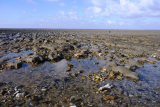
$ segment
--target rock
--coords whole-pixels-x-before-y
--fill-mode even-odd
[[[72,78],[76,78],[77,76],[77,74],[75,73],[71,73],[69,74]]]
[[[81,51],[74,54],[74,57],[80,59],[78,58],[83,58],[88,56],[88,50],[86,49],[85,49],[81,50]]]
[[[117,73],[125,74],[131,72],[133,71],[131,71],[125,67],[121,66],[117,66],[117,67],[112,68],[112,72],[113,71]]]
[[[8,92],[6,90],[5,88],[1,90],[0,93],[2,95],[3,95]]]
[[[120,76],[117,76],[117,80],[121,81],[122,80],[124,79]]]
[[[45,88],[40,89],[44,92],[48,90]]]
[[[100,63],[98,62],[94,62],[95,65],[98,65]]]
[[[0,81],[0,86],[2,86],[6,83],[1,82]]]
[[[58,60],[63,59],[63,54],[62,56],[61,52],[57,51],[55,52],[53,52],[49,53],[48,58],[50,60]]]
[[[102,72],[110,72],[112,69],[113,68],[107,65],[103,67],[101,71]]]
[[[45,61],[45,54],[40,54],[42,55],[36,54],[35,54],[28,56],[28,57],[24,59],[23,58],[24,62],[31,63],[39,63]]]
[[[112,67],[116,67],[117,65],[116,61],[112,60],[114,61],[111,61],[111,62],[106,65],[108,65]]]
[[[76,99],[76,97],[75,96],[71,96],[70,101],[70,102],[74,102]]]
[[[155,87],[158,89],[160,89],[160,86],[157,86],[159,87]]]
[[[31,99],[33,101],[37,101],[38,100],[38,96],[32,96]]]
[[[125,67],[129,69],[134,71],[135,69],[136,71],[136,66],[131,64],[125,64]]]
[[[82,80],[86,80],[86,77],[84,76],[83,75]]]
[[[22,62],[17,61],[15,62],[9,62],[7,63],[7,67],[10,69],[17,69],[21,68],[22,64]]]
[[[157,51],[155,52],[150,56],[154,58],[160,59],[160,51]]]
[[[111,89],[113,86],[109,84],[106,84],[106,85],[99,88],[99,91],[103,91],[107,89]]]
[[[136,73],[131,71],[125,67],[121,66],[116,66],[118,67],[115,67],[111,70],[113,71],[118,73],[118,72],[122,74],[124,77],[128,77],[134,79],[139,80],[139,77],[137,73],[136,75]]]
[[[114,96],[108,96],[103,98],[106,100],[115,100],[117,98]]]
[[[78,73],[76,74],[80,74],[84,72],[81,70],[76,72]]]
[[[74,68],[73,67],[73,65],[71,64],[69,64],[67,65],[68,69]]]
[[[136,67],[141,68],[143,67],[143,65],[134,60],[130,59],[128,60],[129,64],[135,65]]]
[[[135,73],[135,72],[131,72],[129,73],[123,74],[124,77],[133,78],[131,79],[139,80],[139,78],[138,74]]]
[[[155,64],[156,62],[157,61],[150,60],[151,65],[152,64]]]
[[[17,93],[16,96],[18,98],[23,98],[25,95],[24,91],[23,93]]]
[[[141,56],[145,53],[144,52],[143,50],[135,50],[129,49],[125,49],[124,48],[123,53],[130,54],[137,56]]]

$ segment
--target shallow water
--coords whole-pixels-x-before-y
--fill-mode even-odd
[[[69,63],[74,65],[74,69],[73,67],[70,72],[75,72],[82,70],[84,71],[82,75],[85,75],[91,73],[100,71],[100,68],[105,64],[105,60],[99,60],[95,58],[94,57],[91,61],[90,58],[85,59],[81,60],[77,60],[73,58],[72,57],[71,61],[67,61],[66,59],[60,60],[62,61],[51,63],[53,62],[45,62],[44,64],[37,67],[33,68],[29,65],[28,64],[24,64],[21,66],[23,67],[18,70],[11,70],[13,71],[7,70],[1,73],[0,77],[0,81],[3,82],[8,82],[12,81],[12,82],[20,84],[31,85],[29,81],[33,82],[39,79],[42,79],[46,77],[47,76],[55,77],[60,79],[64,77],[68,76],[66,71],[68,68],[67,69],[67,64],[69,64]],[[97,65],[94,64],[94,62],[99,62],[99,64]]]
[[[98,96],[92,94],[94,93],[88,93],[88,89],[90,89],[92,82],[88,81],[84,82],[81,83],[82,79],[81,78],[92,73],[97,73],[102,70],[100,68],[104,66],[106,61],[108,60],[101,60],[94,58],[90,59],[90,57],[87,57],[89,58],[77,60],[73,58],[71,58],[70,62],[65,59],[64,59],[58,62],[49,62],[47,61],[37,67],[31,67],[31,66],[27,64],[23,64],[22,66],[23,67],[18,70],[7,70],[0,73],[0,82],[8,83],[11,82],[18,85],[24,85],[27,87],[42,84],[47,84],[52,85],[55,80],[62,80],[62,82],[56,83],[60,89],[62,88],[63,92],[67,92],[70,97],[73,93],[68,92],[71,88],[67,88],[63,89],[62,87],[72,87],[72,88],[77,87],[83,87],[84,91],[83,89],[82,93],[79,90],[76,94],[78,98],[80,96],[86,92],[88,96],[88,97],[85,98],[91,100],[96,97],[99,99],[102,99]],[[124,77],[122,81],[116,80],[106,80],[102,82],[99,82],[99,87],[103,86],[109,83],[113,85],[115,90],[118,91],[122,91],[122,95],[127,95],[132,103],[139,101],[143,106],[143,101],[146,104],[152,105],[153,100],[154,101],[158,102],[158,105],[160,103],[158,97],[160,97],[160,90],[156,89],[156,87],[160,85],[160,68],[159,64],[155,65],[158,67],[154,68],[153,66],[154,64],[147,63],[146,65],[145,63],[143,68],[138,68],[135,72],[139,74],[140,78],[140,81],[133,81],[125,78]],[[73,80],[72,78],[70,83],[66,83],[66,79],[70,77],[67,73],[75,73],[81,70],[84,72],[74,79]],[[73,67],[70,72],[66,72],[67,68],[67,64],[71,64],[74,66]],[[133,98],[134,95],[138,95],[142,97],[139,98]],[[99,62],[99,64],[95,66],[94,62]],[[109,94],[111,95],[115,95],[114,92],[116,91],[114,91]],[[103,104],[99,106],[104,106]],[[155,61],[160,62],[158,61],[154,59]],[[61,94],[57,95],[58,97]],[[11,54],[9,55],[13,55],[15,54]],[[146,101],[146,97],[147,95],[147,99]],[[149,59],[153,60],[152,58]],[[64,85],[65,82],[66,84]]]
[[[27,51],[22,51],[18,53],[9,53],[9,51],[7,52],[8,54],[1,56],[0,59],[3,58],[16,57],[20,55],[26,55],[30,53],[33,53],[35,51],[29,50]]]

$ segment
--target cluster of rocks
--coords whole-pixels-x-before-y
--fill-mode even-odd
[[[118,31],[100,30],[95,31],[91,30],[30,30],[0,30],[0,71],[7,68],[12,69],[18,69],[22,67],[23,63],[26,63],[33,67],[37,66],[42,63],[46,61],[53,62],[57,62],[63,59],[69,60],[70,62],[71,58],[79,59],[83,59],[88,58],[91,60],[95,58],[106,61],[102,67],[100,72],[89,74],[88,76],[84,76],[80,75],[84,72],[82,70],[76,73],[68,73],[69,76],[73,78],[79,78],[82,76],[82,84],[89,80],[93,82],[93,83],[97,83],[101,81],[110,80],[117,80],[122,81],[125,77],[134,80],[141,80],[135,69],[143,68],[143,64],[150,62],[152,64],[158,64],[157,62],[149,59],[149,57],[154,57],[152,58],[160,59],[160,42],[158,41],[160,32],[156,31],[155,32],[149,31],[151,32],[137,31],[128,31],[121,31],[122,33]],[[41,100],[42,96],[29,96],[27,92],[22,91],[20,87],[16,88],[10,87],[11,88],[6,88],[2,89],[0,94],[9,96],[17,98],[29,98],[33,101]],[[113,100],[117,99],[114,94],[109,93],[113,91],[110,88],[114,86],[107,85],[100,87],[96,85],[94,88],[96,88],[96,91],[92,93],[98,93],[102,94],[101,98],[108,101],[108,99],[113,106],[114,104]],[[70,103],[71,101],[70,106],[76,106],[75,102],[79,105],[85,105],[78,103],[82,101],[78,99],[74,96],[69,98]],[[33,50],[33,52],[28,54],[22,55],[18,55],[19,52],[26,51]],[[68,64],[68,70],[65,72],[70,72],[73,67],[73,64]],[[46,88],[41,88],[39,91],[43,93],[49,90]],[[6,56],[10,53],[17,53],[17,55],[8,57]],[[98,62],[94,62],[95,66],[99,64]],[[11,103],[8,101],[4,101],[4,103]],[[109,95],[107,96],[102,96],[104,95]]]

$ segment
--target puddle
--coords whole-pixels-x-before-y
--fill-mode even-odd
[[[26,55],[30,53],[34,53],[34,51],[30,50],[26,51],[22,51],[18,53],[8,53],[8,54],[1,57],[0,59],[5,58],[16,57],[20,55]],[[8,50],[7,52],[9,52]]]
[[[25,80],[34,81],[41,78],[43,82],[43,78],[46,76],[50,76],[54,77],[55,76],[60,79],[64,77],[66,77],[69,72],[66,72],[67,68],[67,64],[72,64],[73,66],[73,67],[70,72],[70,73],[74,72],[75,73],[78,71],[83,70],[83,74],[81,75],[87,75],[87,74],[100,71],[100,67],[101,69],[102,65],[104,65],[106,61],[104,60],[99,60],[95,58],[94,57],[91,61],[89,58],[81,60],[77,60],[73,58],[72,57],[71,61],[66,61],[68,60],[64,59],[60,61],[55,63],[45,62],[43,65],[33,68],[29,65],[27,64],[22,64],[22,68],[21,68],[18,70],[13,70],[11,71],[7,70],[1,73],[0,77],[0,81],[2,82],[11,81],[15,83],[29,85],[31,85],[30,82],[25,82]],[[94,62],[99,62],[99,64],[97,65],[94,64]],[[35,77],[33,78],[31,80],[31,77]]]

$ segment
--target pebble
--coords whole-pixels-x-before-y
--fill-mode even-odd
[[[152,60],[150,60],[151,65],[152,64],[155,64],[156,62]]]
[[[47,91],[47,89],[45,88],[40,89],[43,91]]]
[[[22,93],[17,93],[16,96],[18,98],[23,98],[25,94],[24,92]]]

